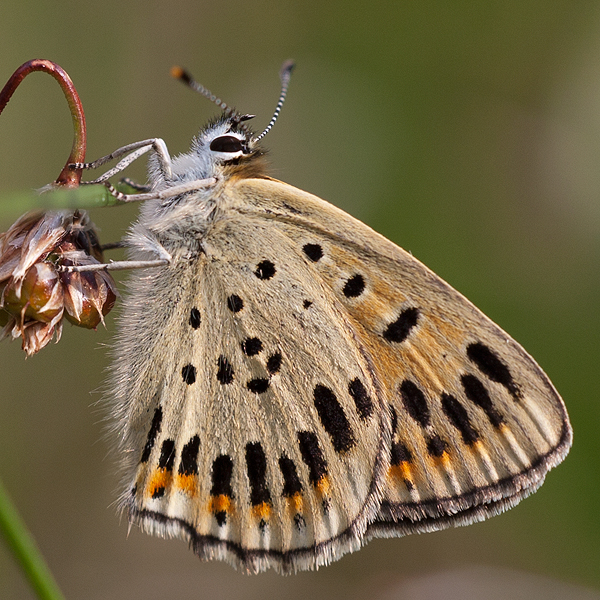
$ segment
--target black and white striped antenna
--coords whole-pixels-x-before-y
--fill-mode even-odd
[[[205,97],[222,109],[227,116],[231,116],[239,122],[253,118],[254,115],[246,115],[238,114],[233,108],[229,106],[205,87],[193,79],[189,72],[178,66],[174,66],[171,70],[171,75],[175,78],[181,80],[184,84]],[[269,123],[262,133],[255,137],[252,141],[257,142],[261,139],[271,130],[279,115],[287,94],[291,73],[295,65],[293,61],[287,60],[283,65],[280,71],[280,77],[282,85],[279,99],[272,117]]]
[[[182,81],[182,82],[193,90],[201,94],[217,105],[220,108],[227,114],[230,115],[234,113],[234,109],[228,106],[226,103],[216,96],[208,89],[193,79],[189,72],[178,66],[171,67],[171,76]]]
[[[282,85],[280,95],[273,116],[264,131],[252,140],[253,142],[257,142],[265,136],[272,128],[278,117],[286,97],[290,79],[291,77],[291,73],[295,65],[294,61],[288,60],[283,65],[280,72],[280,77]]]

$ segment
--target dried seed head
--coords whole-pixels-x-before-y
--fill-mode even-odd
[[[0,337],[23,337],[23,348],[29,356],[37,352],[55,337],[57,342],[61,335],[63,315],[75,325],[87,328],[95,328],[114,305],[116,298],[116,286],[111,276],[104,272],[64,273],[57,268],[61,266],[96,264],[103,261],[101,248],[95,231],[86,212],[57,211],[44,213],[29,213],[20,218],[6,233],[0,235],[0,323],[3,327]]]
[[[29,268],[24,277],[18,281],[13,278],[8,282],[3,291],[3,307],[5,311],[17,318],[39,321],[49,324],[57,315],[63,311],[64,301],[63,289],[58,274],[54,265],[44,262],[39,262]]]
[[[23,339],[22,344],[22,348],[28,356],[35,354],[50,342],[54,338],[57,344],[62,334],[62,321],[60,318],[53,324],[47,324],[37,321],[28,321],[23,328],[18,329],[17,334],[12,333],[12,337],[15,338],[21,335]]]
[[[86,328],[95,329],[100,322],[104,322],[104,317],[114,306],[117,294],[115,282],[107,272],[97,271],[95,272],[62,272],[60,276],[64,291],[64,299],[65,317],[73,324]],[[99,261],[82,251],[74,251],[65,252],[59,260],[60,264],[64,266],[98,264]]]

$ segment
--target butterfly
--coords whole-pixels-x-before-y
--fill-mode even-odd
[[[202,559],[221,559],[250,574],[270,569],[285,573],[318,568],[362,547],[369,539],[436,530],[481,521],[513,506],[540,487],[548,470],[563,461],[573,436],[564,404],[546,375],[522,347],[467,300],[414,257],[345,212],[319,198],[268,176],[261,140],[275,122],[287,90],[292,64],[282,69],[283,89],[273,118],[264,132],[256,137],[246,123],[252,116],[236,112],[180,70],[175,75],[217,103],[224,113],[196,135],[189,152],[172,159],[160,138],[131,144],[94,163],[77,163],[74,168],[92,168],[127,155],[95,182],[103,182],[150,149],[149,186],[136,186],[141,193],[121,198],[145,200],[125,240],[130,260],[103,265],[106,269],[133,267],[114,345],[110,396],[124,487],[119,502],[131,521],[153,535],[183,538]]]

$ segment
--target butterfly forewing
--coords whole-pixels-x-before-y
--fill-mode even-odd
[[[123,443],[131,456],[124,502],[133,518],[155,533],[187,538],[201,557],[223,557],[249,571],[257,571],[272,566],[282,571],[314,567],[357,547],[369,521],[374,519],[379,505],[380,481],[387,466],[391,423],[375,378],[370,351],[356,333],[327,283],[311,276],[311,263],[293,261],[294,242],[262,219],[233,216],[214,223],[196,257],[173,257],[175,266],[134,276],[122,318],[122,343],[118,345],[116,397],[129,399],[123,417],[128,426]],[[137,361],[138,352],[149,345],[163,348],[152,367]],[[148,301],[147,287],[162,295],[161,302]],[[144,448],[141,456],[132,456],[136,448]],[[157,327],[143,328],[142,323],[157,323]]]
[[[238,209],[245,214],[260,214],[295,243],[299,260],[304,259],[313,267],[314,275],[333,291],[338,305],[346,312],[346,321],[372,357],[377,388],[391,420],[392,438],[386,471],[378,484],[384,495],[377,526],[373,526],[370,532],[386,533],[382,523],[407,531],[420,528],[435,529],[460,521],[460,512],[466,521],[491,515],[517,502],[540,485],[547,470],[562,460],[570,445],[571,433],[563,403],[542,370],[522,348],[463,297],[413,257],[350,216],[315,197],[270,179],[239,182],[236,192],[246,200]],[[423,520],[423,525],[408,526],[407,522]]]

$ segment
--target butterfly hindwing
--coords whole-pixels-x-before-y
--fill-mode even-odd
[[[122,340],[118,347],[116,397],[130,399],[121,418],[126,427],[125,447],[131,459],[124,503],[132,518],[154,533],[185,537],[201,557],[223,557],[253,573],[271,566],[283,571],[314,567],[359,547],[368,523],[374,519],[380,502],[378,482],[387,466],[391,423],[376,386],[370,353],[346,322],[346,316],[327,284],[310,277],[311,264],[292,261],[293,242],[263,221],[234,217],[215,222],[196,257],[180,260],[174,255],[173,266],[134,276],[122,315]],[[138,352],[148,346],[162,348],[153,365],[137,360]],[[142,456],[133,456],[136,448],[143,448]]]

